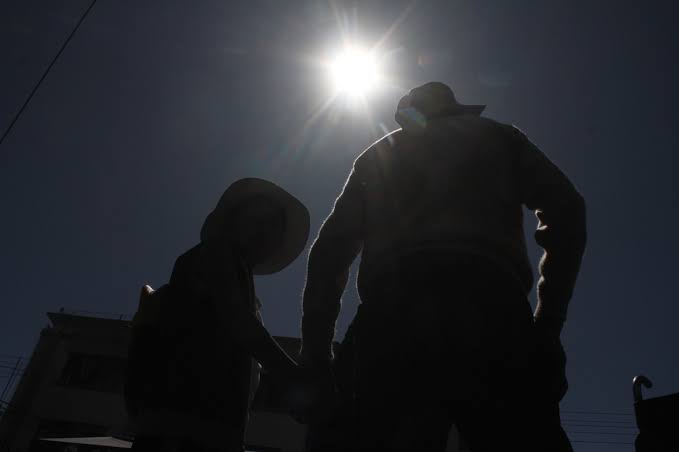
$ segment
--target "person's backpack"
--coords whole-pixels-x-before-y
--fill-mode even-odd
[[[143,405],[163,406],[167,402],[163,396],[167,375],[165,363],[173,347],[172,341],[174,308],[169,286],[165,285],[154,291],[149,285],[144,285],[141,291],[138,309],[132,321],[124,391],[126,407],[129,415],[134,419]]]

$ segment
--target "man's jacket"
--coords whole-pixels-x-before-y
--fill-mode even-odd
[[[539,301],[536,315],[564,319],[577,275],[586,240],[584,200],[564,174],[518,129],[477,115],[462,114],[429,120],[425,128],[419,131],[397,130],[375,143],[357,158],[343,191],[336,201],[332,212],[323,225],[310,253],[303,303],[303,354],[309,359],[326,359],[331,356],[330,345],[351,263],[362,252],[358,281],[359,293],[366,288],[385,265],[392,261],[426,249],[447,249],[454,253],[463,253],[483,256],[512,275],[528,294],[534,282],[525,243],[523,225],[523,206],[535,211],[539,221],[536,240],[545,250],[540,270],[542,276],[538,289]]]

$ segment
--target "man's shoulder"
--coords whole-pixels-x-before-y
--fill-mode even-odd
[[[517,126],[514,124],[506,123],[490,118],[480,117],[485,121],[491,126],[496,128],[512,136],[525,138],[526,134]]]
[[[388,133],[378,140],[373,143],[364,151],[362,155],[368,153],[373,153],[387,150],[395,147],[398,142],[401,141],[404,135],[404,131],[400,128],[395,130]]]
[[[394,148],[397,144],[402,139],[403,133],[402,129],[399,128],[386,134],[381,138],[374,142],[363,151],[355,160],[355,166],[359,166],[365,162],[376,158],[377,156]]]
[[[512,148],[524,146],[529,140],[526,134],[516,125],[499,121],[495,119],[484,117],[475,117],[472,121],[479,126],[473,128],[474,132],[490,138],[491,136],[494,141],[498,139]]]
[[[518,127],[513,124],[505,123],[496,119],[491,118],[483,116],[469,115],[465,115],[460,117],[461,119],[478,124],[479,126],[497,130],[497,131],[504,132],[512,134],[519,134],[523,135],[523,133]]]

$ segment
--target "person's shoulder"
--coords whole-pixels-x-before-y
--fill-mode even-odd
[[[203,247],[203,243],[201,242],[183,253],[176,258],[175,263],[175,268],[179,267],[183,267],[189,265],[197,259],[200,254]]]
[[[493,118],[482,116],[477,116],[465,115],[464,118],[475,122],[483,126],[501,131],[504,131],[509,133],[513,133],[517,132],[522,133],[519,128],[512,124],[505,123]]]
[[[520,128],[516,124],[506,123],[490,118],[484,118],[491,124],[501,130],[508,134],[516,137],[525,138],[527,137],[526,133]]]
[[[509,123],[505,123],[492,118],[484,117],[478,117],[480,122],[490,129],[491,129],[504,138],[515,144],[521,144],[527,142],[528,138],[525,132],[518,127],[517,125]]]
[[[404,132],[400,128],[386,134],[381,138],[374,142],[369,146],[355,159],[354,166],[360,166],[365,162],[370,161],[384,153],[389,151],[394,148],[402,140]]]
[[[183,282],[189,278],[191,273],[195,269],[196,265],[200,258],[202,243],[197,245],[196,245],[180,255],[175,261],[170,279],[170,284],[175,285],[183,285]]]

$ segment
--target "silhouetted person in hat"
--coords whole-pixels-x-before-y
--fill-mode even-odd
[[[225,191],[214,210],[209,214],[201,230],[200,243],[183,254],[176,261],[169,283],[154,291],[148,286],[143,287],[140,305],[132,324],[132,336],[125,393],[128,410],[136,428],[133,451],[242,451],[250,398],[259,367],[253,364],[252,358],[285,382],[295,375],[296,364],[279,346],[262,325],[252,274],[270,274],[281,270],[294,260],[305,246],[309,229],[309,215],[302,203],[278,186],[265,180],[250,178],[236,181]]]
[[[455,423],[473,451],[521,450],[532,451],[571,451],[571,447],[560,425],[558,403],[566,392],[565,357],[559,338],[586,244],[585,201],[565,176],[519,129],[480,116],[484,107],[459,104],[448,86],[434,82],[413,89],[399,103],[395,120],[403,127],[379,140],[357,158],[342,192],[323,225],[309,255],[307,279],[303,297],[302,360],[306,368],[330,368],[333,356],[330,346],[351,263],[361,253],[358,284],[361,303],[344,346],[352,351],[353,429],[353,450],[378,451],[444,451],[451,424]],[[535,212],[539,221],[535,239],[544,250],[539,269],[537,309],[532,313],[527,297],[534,282],[524,239],[523,206]]]

